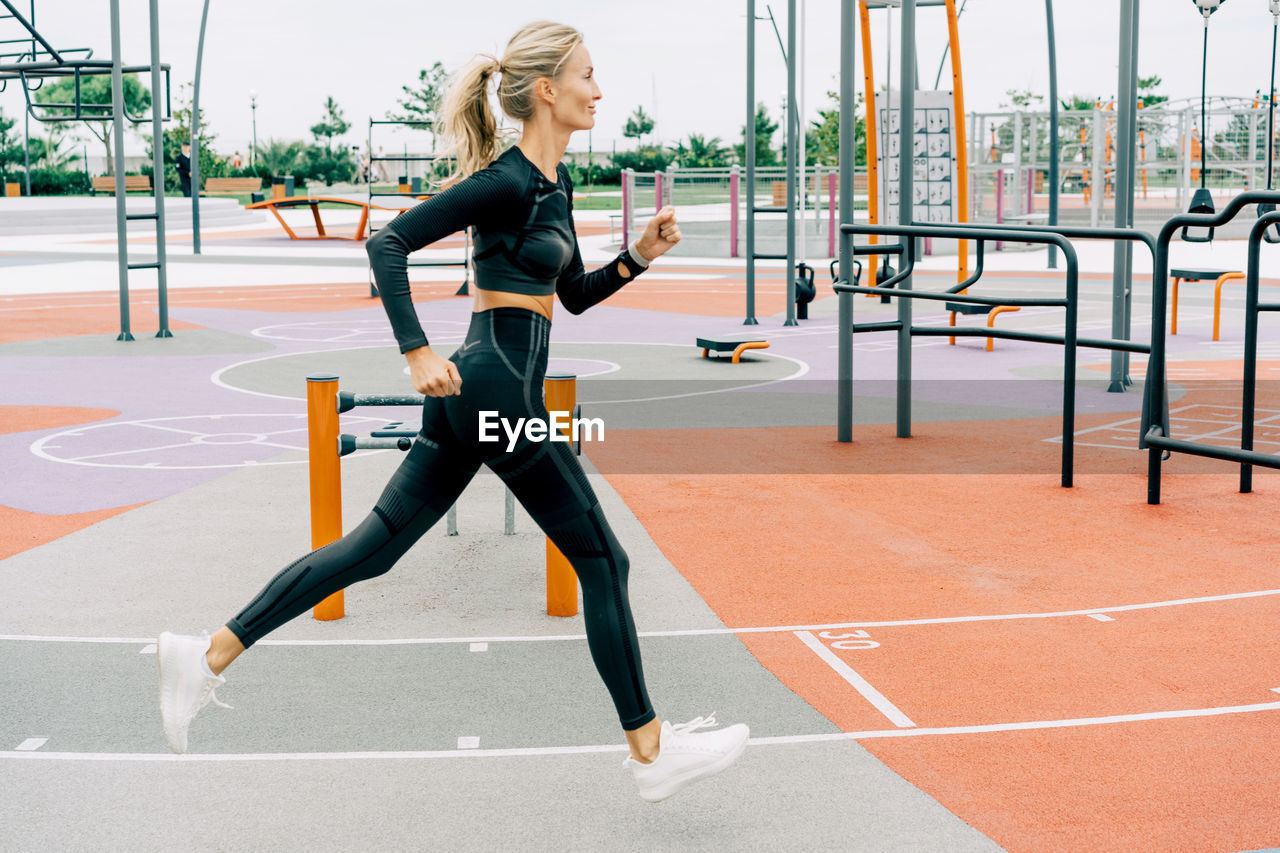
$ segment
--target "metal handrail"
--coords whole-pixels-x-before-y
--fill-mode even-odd
[[[1241,463],[1240,491],[1247,494],[1252,488],[1252,465],[1280,468],[1280,457],[1253,451],[1254,419],[1256,408],[1257,346],[1258,314],[1263,311],[1280,311],[1280,304],[1259,302],[1260,272],[1260,247],[1267,229],[1280,222],[1280,211],[1272,211],[1257,219],[1250,230],[1247,255],[1244,360],[1242,400],[1241,448],[1237,450],[1171,438],[1167,422],[1157,426],[1144,417],[1144,438],[1148,451],[1148,504],[1159,504],[1164,450]],[[1230,221],[1248,205],[1280,202],[1280,191],[1249,191],[1235,196],[1219,214],[1182,214],[1167,221],[1158,235],[1154,274],[1160,282],[1167,280],[1169,268],[1169,249],[1174,233],[1186,226],[1217,227]],[[1153,335],[1153,343],[1147,374],[1163,378],[1166,372],[1166,342],[1162,327],[1160,335]],[[1162,382],[1149,384],[1149,403],[1152,409],[1167,407],[1167,390]],[[1162,318],[1165,310],[1164,288],[1158,288],[1153,297],[1153,314],[1158,311]]]

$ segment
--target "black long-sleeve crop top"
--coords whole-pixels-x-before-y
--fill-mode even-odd
[[[407,254],[469,226],[475,226],[474,261],[477,288],[537,295],[556,293],[568,311],[578,314],[608,297],[632,279],[621,276],[616,267],[620,261],[633,277],[643,269],[625,252],[602,268],[586,273],[578,246],[572,219],[573,184],[563,163],[558,167],[556,183],[551,181],[513,145],[488,166],[395,218],[367,240],[366,248],[381,298],[402,353],[428,343],[413,307],[407,273]]]

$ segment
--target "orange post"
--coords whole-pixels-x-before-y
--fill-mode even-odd
[[[879,224],[879,209],[878,137],[875,93],[868,6],[865,2],[859,2],[858,7],[861,41],[863,52],[864,84],[866,110],[865,127],[868,203],[868,224]],[[867,273],[869,286],[874,287],[877,283],[879,255],[871,255],[868,259]],[[869,235],[868,243],[875,244],[879,242],[878,235]],[[871,294],[866,294],[870,299],[875,297]]]
[[[577,576],[568,560],[548,537],[546,544],[546,568],[547,612],[549,616],[570,617],[578,614],[578,591]],[[545,407],[553,417],[558,413],[573,413],[576,400],[576,376],[571,373],[552,373],[547,375],[544,383]]]
[[[955,0],[946,0],[946,4],[953,83],[953,98],[955,115],[956,163],[956,222],[969,222],[968,147],[958,33],[958,17]],[[968,276],[968,240],[960,240],[957,245],[958,251],[958,262],[957,281],[964,281]]]
[[[312,550],[317,549],[342,537],[340,459],[338,452],[339,425],[337,400],[338,390],[338,376],[330,374],[315,374],[307,377],[308,440]],[[313,618],[324,621],[340,619],[344,616],[344,594],[338,591],[313,608]]]

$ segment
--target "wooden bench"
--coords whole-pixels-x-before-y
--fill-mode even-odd
[[[212,177],[205,180],[203,195],[226,194],[239,194],[260,192],[262,188],[262,177]]]
[[[152,192],[152,187],[150,177],[143,175],[125,175],[123,179],[126,194],[130,192]],[[96,195],[99,191],[114,195],[116,187],[116,178],[112,176],[101,176],[92,178],[91,195]]]
[[[1213,331],[1212,341],[1219,341],[1219,333],[1222,286],[1228,281],[1238,279],[1245,279],[1245,274],[1240,271],[1235,271],[1216,269],[1176,268],[1169,271],[1173,278],[1172,301],[1171,334],[1177,335],[1178,300],[1179,284],[1183,281],[1198,281],[1215,280]]]
[[[742,353],[749,349],[763,349],[769,347],[769,343],[759,336],[747,334],[736,334],[734,335],[706,336],[696,338],[696,345],[702,348],[702,357],[707,358],[710,352],[732,352],[731,362],[735,364],[739,363]]]

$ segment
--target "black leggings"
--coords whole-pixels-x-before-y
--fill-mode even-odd
[[[548,418],[542,395],[551,322],[533,311],[506,307],[473,314],[467,338],[453,357],[463,381],[461,395],[425,398],[423,428],[368,517],[346,536],[299,559],[275,576],[249,605],[226,625],[246,647],[349,584],[384,574],[449,509],[483,463],[494,471],[571,563],[582,587],[587,640],[595,665],[611,695],[624,730],[636,729],[655,718],[645,687],[636,632],[627,594],[629,559],[610,528],[582,468],[566,442],[519,440],[509,452],[507,435],[498,428],[499,441],[480,441],[480,412],[495,412],[514,426],[518,418]]]

